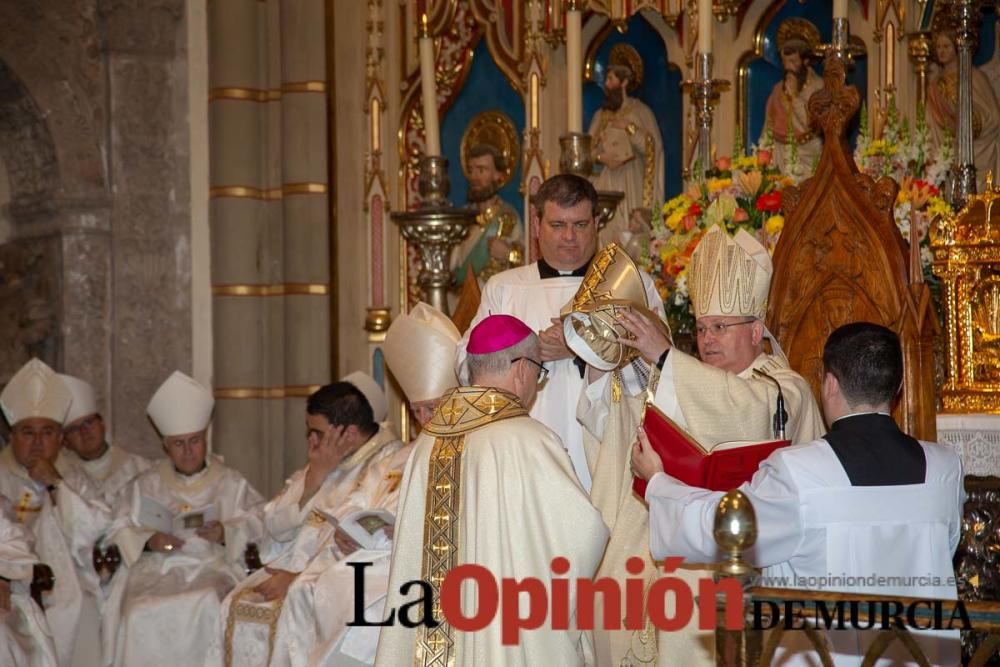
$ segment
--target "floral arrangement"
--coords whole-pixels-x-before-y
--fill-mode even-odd
[[[931,255],[927,231],[932,221],[939,216],[952,215],[953,209],[942,195],[953,157],[951,141],[946,141],[937,146],[933,146],[923,108],[918,109],[912,131],[907,118],[900,119],[894,103],[889,101],[879,138],[873,138],[866,111],[862,108],[860,134],[855,153],[855,160],[861,170],[873,177],[890,176],[901,185],[894,206],[894,219],[904,239],[910,243],[911,227],[915,221],[924,277],[927,282],[936,283],[937,279],[931,272]]]
[[[686,191],[666,202],[653,220],[646,268],[654,278],[665,308],[668,322],[674,333],[693,333],[694,323],[687,283],[687,272],[693,252],[704,233],[715,223],[733,235],[740,229],[755,235],[772,253],[784,225],[781,190],[792,182],[772,165],[772,153],[765,149],[757,149],[749,156],[738,150],[734,157],[719,157],[703,182],[693,183]],[[737,147],[742,141],[737,137]]]

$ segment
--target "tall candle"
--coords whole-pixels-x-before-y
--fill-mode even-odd
[[[833,0],[833,19],[842,18],[848,18],[848,4],[847,0]]]
[[[567,103],[568,111],[568,132],[582,133],[582,51],[581,46],[582,36],[581,12],[571,5],[567,12],[566,27],[567,70],[568,99]]]
[[[420,28],[419,51],[423,117],[425,127],[426,147],[426,155],[441,156],[438,113],[437,108],[433,40],[428,33],[427,18],[426,14],[422,14],[420,18],[422,24]]]
[[[698,7],[698,53],[712,53],[712,0],[699,0]]]

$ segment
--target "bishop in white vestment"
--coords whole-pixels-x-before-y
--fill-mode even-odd
[[[34,565],[40,561],[33,551],[34,540],[30,532],[17,522],[8,499],[0,495],[0,664],[29,667],[57,667],[55,648],[45,615],[31,597],[30,592]]]
[[[384,422],[387,410],[384,392],[372,378],[362,373],[352,373],[341,381],[321,388],[308,398],[306,408],[308,466],[292,475],[285,487],[264,509],[264,521],[269,540],[261,558],[267,565],[240,584],[225,600],[223,611],[226,663],[247,666],[305,664],[316,640],[318,624],[336,623],[337,619],[317,616],[312,605],[315,580],[332,562],[313,568],[310,563],[333,545],[337,522],[359,511],[384,509],[393,513],[403,467],[409,452]]]
[[[73,397],[64,427],[66,449],[64,455],[84,471],[104,501],[113,508],[120,493],[133,478],[150,467],[151,461],[107,441],[104,420],[97,407],[95,391],[89,383],[70,375],[59,375]]]
[[[542,359],[549,372],[547,381],[540,389],[529,414],[556,432],[568,451],[578,478],[586,490],[590,489],[591,477],[584,449],[582,429],[576,418],[576,401],[584,387],[583,373],[585,366],[566,346],[559,317],[562,310],[574,297],[597,249],[597,227],[594,217],[597,201],[596,191],[586,179],[562,173],[549,179],[539,188],[534,205],[540,220],[537,236],[541,258],[537,262],[496,274],[485,285],[478,311],[470,326],[470,330],[491,314],[507,314],[518,318],[539,334],[542,346]],[[643,273],[643,280],[652,303],[660,302],[652,279]],[[468,333],[458,345],[458,365],[465,359]]]
[[[116,573],[105,609],[105,662],[123,666],[149,664],[185,666],[201,665],[222,666],[220,615],[222,599],[245,575],[244,555],[247,544],[260,538],[262,498],[239,472],[225,466],[220,458],[209,454],[206,435],[214,403],[211,391],[177,371],[155,392],[146,411],[163,438],[167,457],[135,479],[126,490],[127,503],[121,504],[110,538],[122,553],[123,567]]]
[[[903,379],[903,362],[898,337],[886,328],[868,323],[852,323],[833,331],[824,350],[823,405],[832,428],[825,436],[810,443],[778,449],[763,463],[751,481],[739,487],[755,509],[757,541],[744,555],[752,565],[764,568],[764,586],[941,599],[957,599],[952,559],[960,537],[964,489],[960,458],[948,448],[918,441],[901,432],[888,412]],[[662,464],[642,436],[632,452],[635,472],[650,481],[645,494],[650,508],[650,547],[655,558],[677,555],[696,562],[714,562],[722,559],[713,537],[714,513],[723,494],[689,486],[663,472]],[[836,665],[857,666],[877,634],[846,629],[825,633]],[[915,632],[914,636],[932,665],[959,665],[959,632]],[[786,633],[773,665],[820,665],[818,657],[799,632]],[[917,664],[898,641],[876,665]]]
[[[622,344],[635,347],[660,372],[651,403],[708,448],[727,441],[763,442],[780,439],[775,422],[776,412],[787,413],[783,435],[793,443],[809,442],[823,434],[822,419],[807,381],[789,367],[779,347],[763,323],[773,267],[768,252],[755,238],[741,230],[733,237],[715,225],[705,235],[692,255],[689,278],[700,360],[674,348],[657,323],[640,313],[623,312],[623,324],[636,336],[635,342],[623,338]],[[608,417],[612,403],[607,375],[589,386],[580,406],[583,422],[595,425],[595,434],[603,431],[605,420],[616,427],[603,437],[602,448],[609,445],[622,456],[619,464],[627,476],[614,478],[626,506],[633,504],[626,464],[633,436],[624,434],[623,423],[634,428],[636,411],[633,406],[631,418],[621,413]],[[715,665],[714,633],[698,629],[694,618],[684,630],[673,633],[660,633],[658,645],[659,664]],[[637,551],[645,541],[644,531],[632,523],[637,513],[629,511],[621,527]],[[692,562],[676,574],[696,587],[698,579],[710,573]],[[611,535],[616,555],[622,560],[629,549]],[[771,338],[772,353],[765,351],[764,339]],[[779,387],[784,409],[779,411]]]
[[[38,359],[31,359],[11,380],[0,395],[0,404],[11,428],[11,445],[0,453],[0,493],[14,504],[15,519],[32,532],[38,557],[56,574],[54,590],[45,600],[46,612],[60,665],[92,665],[100,660],[101,639],[98,608],[99,580],[92,563],[92,548],[110,524],[110,510],[98,497],[85,474],[61,456],[62,424],[71,402],[70,392],[54,371]]]
[[[606,543],[607,531],[572,470],[571,463],[556,434],[529,415],[526,407],[534,398],[538,381],[544,377],[536,335],[523,323],[507,315],[494,315],[482,321],[469,335],[468,367],[474,386],[457,388],[444,397],[436,413],[418,438],[404,475],[385,615],[397,615],[400,606],[419,598],[420,590],[402,585],[413,580],[428,582],[437,610],[441,583],[456,566],[474,563],[487,569],[496,579],[533,577],[548,583],[553,577],[551,562],[558,555],[570,561],[565,578],[592,577]],[[500,618],[493,618],[481,631],[459,632],[437,611],[433,611],[439,626],[404,627],[398,620],[381,630],[376,664],[391,667],[402,665],[580,665],[589,657],[589,645],[575,624],[576,590],[570,587],[568,630],[553,630],[548,614],[539,628],[519,632],[516,645],[502,644]],[[462,612],[471,616],[478,607],[476,585],[464,585],[460,592]]]

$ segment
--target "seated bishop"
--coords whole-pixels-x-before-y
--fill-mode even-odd
[[[30,596],[34,565],[40,561],[33,551],[34,537],[16,520],[9,500],[0,495],[0,664],[5,665],[32,667],[57,667],[56,653],[48,623],[42,610]]]
[[[94,665],[100,660],[101,642],[98,606],[100,584],[92,562],[93,546],[109,527],[110,510],[100,499],[86,475],[61,454],[63,437],[62,427],[71,402],[70,391],[54,371],[38,359],[32,359],[16,373],[0,395],[0,405],[11,428],[11,444],[0,453],[0,493],[14,504],[15,519],[34,536],[38,557],[55,572],[55,587],[45,600],[46,613],[60,665]]]
[[[104,420],[98,409],[94,388],[87,382],[69,375],[59,375],[73,396],[63,431],[66,457],[78,465],[86,474],[102,498],[109,506],[114,507],[117,496],[133,478],[150,467],[150,461],[109,442]]]
[[[607,540],[607,530],[575,474],[571,459],[556,434],[527,413],[544,375],[538,336],[524,322],[507,315],[493,315],[482,320],[469,334],[465,366],[474,386],[457,387],[446,395],[416,441],[403,478],[385,615],[395,620],[381,629],[376,664],[388,667],[413,664],[446,665],[582,665],[588,652],[585,635],[576,628],[576,588],[569,586],[567,630],[553,629],[547,619],[540,628],[507,636],[502,635],[500,616],[486,620],[484,629],[465,633],[451,626],[442,610],[441,588],[458,565],[477,564],[497,578],[552,580],[554,571],[569,580],[593,576]],[[479,608],[476,585],[460,588],[456,603],[467,618]]]
[[[315,618],[312,609],[312,588],[300,580],[310,562],[333,541],[340,522],[355,521],[378,509],[394,515],[401,473],[409,452],[387,424],[382,424],[387,414],[387,400],[381,387],[370,376],[356,371],[340,381],[320,388],[307,399],[305,413],[307,466],[290,477],[281,493],[264,508],[264,521],[269,540],[262,556],[265,567],[250,577],[227,597],[223,619],[227,662],[240,665],[303,664],[315,636],[315,624],[326,619]],[[307,594],[301,595],[294,591],[303,586]]]
[[[109,538],[120,550],[123,563],[111,583],[104,616],[106,663],[124,666],[148,664],[185,666],[222,664],[220,621],[222,600],[245,575],[244,554],[248,543],[262,537],[261,512],[264,500],[239,472],[225,466],[221,458],[211,454],[206,434],[215,404],[211,391],[178,370],[161,385],[148,404],[147,413],[163,439],[165,458],[133,480],[127,487]]]
[[[376,623],[383,618],[391,554],[391,541],[387,540],[373,548],[360,546],[348,536],[335,533],[333,542],[315,558],[290,592],[288,604],[293,613],[287,619],[297,627],[304,650],[299,655],[308,656],[305,664],[292,660],[290,664],[335,665],[342,667],[359,667],[373,664],[380,631],[379,625],[346,625],[354,620]],[[383,347],[387,366],[403,391],[409,406],[421,428],[429,421],[442,397],[458,385],[452,361],[461,335],[450,319],[438,310],[424,303],[419,303],[410,312],[397,316],[387,332]],[[395,514],[399,495],[397,483],[389,504],[382,505]],[[392,471],[400,480],[406,460],[398,460],[399,467]],[[358,567],[363,568],[363,585],[355,586]],[[386,537],[392,537],[393,527],[388,527]]]

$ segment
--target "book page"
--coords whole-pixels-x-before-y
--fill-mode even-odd
[[[343,530],[363,548],[370,549],[377,549],[379,544],[386,539],[385,528],[394,525],[395,518],[393,514],[384,510],[363,510],[349,515],[341,521],[339,527]]]
[[[140,504],[138,516],[134,517],[138,525],[144,528],[160,532],[166,534],[171,534],[174,517],[173,512],[160,502],[147,496],[140,497]]]
[[[182,514],[177,515],[172,522],[173,534],[191,533],[213,521],[217,520],[217,512],[214,505],[208,505],[203,507],[191,510]]]

